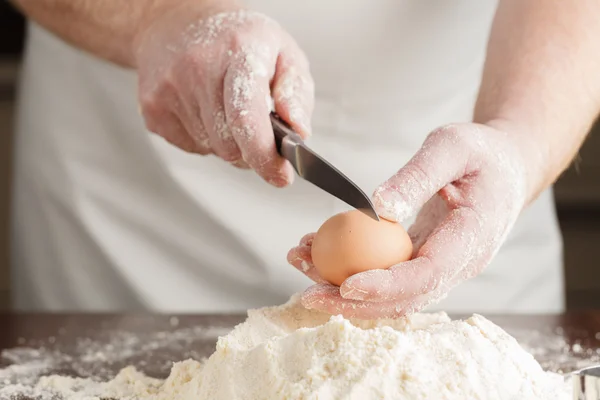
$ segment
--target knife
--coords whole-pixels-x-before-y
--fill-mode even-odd
[[[278,153],[290,162],[299,176],[369,216],[379,222],[379,218],[370,199],[361,189],[340,171],[320,156],[307,147],[301,137],[284,121],[276,113],[271,113],[271,119]]]

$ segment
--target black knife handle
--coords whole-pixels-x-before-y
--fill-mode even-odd
[[[281,121],[278,117],[271,113],[271,120],[273,128],[276,148],[278,153],[282,156],[282,146],[284,138],[287,136],[286,132],[282,128],[283,121]]]

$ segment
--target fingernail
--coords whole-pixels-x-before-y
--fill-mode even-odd
[[[409,217],[413,214],[413,211],[405,201],[403,197],[396,189],[387,187],[384,184],[376,189],[372,197],[373,204],[378,215],[388,220],[400,222]]]

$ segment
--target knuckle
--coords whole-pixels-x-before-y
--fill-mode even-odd
[[[245,46],[248,36],[250,32],[253,28],[251,24],[246,24],[243,28],[234,30],[231,31],[229,37],[229,46],[231,50],[235,53],[240,52]]]
[[[257,172],[263,176],[267,177],[268,176],[275,175],[276,171],[273,167],[273,157],[267,154],[255,154],[249,158],[249,162]]]
[[[246,170],[250,168],[246,162],[242,159],[241,158],[237,160],[232,162],[232,165],[237,168]]]
[[[186,137],[176,132],[167,131],[159,134],[162,137],[168,142],[173,145],[189,153],[193,153],[196,151],[196,147],[193,142]]]
[[[237,146],[234,141],[227,140],[222,143],[223,148],[220,155],[222,159],[230,163],[237,163],[242,160],[241,152]]]
[[[164,93],[174,93],[171,91],[175,89],[174,83],[167,83],[164,79],[157,89],[141,93],[139,97],[139,102],[142,114],[146,118],[158,118],[162,115],[170,108],[163,99],[169,97]],[[171,92],[167,92],[168,89]]]
[[[177,74],[172,71],[167,71],[169,72],[165,73],[163,77],[160,85],[160,89],[161,93],[174,93],[178,92],[177,83],[177,79],[176,75]]]
[[[155,113],[150,113],[144,112],[144,124],[147,130],[149,131],[160,135],[161,127],[160,118],[157,118]]]
[[[460,136],[460,132],[457,125],[451,124],[441,126],[433,130],[428,136],[427,140],[436,142],[445,141],[450,139],[454,139]]]
[[[197,152],[202,155],[208,155],[213,153],[213,152],[211,148],[210,141],[208,137],[203,137],[199,139],[196,139],[197,147]]]
[[[194,49],[191,49],[181,56],[181,61],[176,68],[175,75],[187,77],[198,87],[204,87],[210,82],[209,71],[209,67],[206,60],[212,58],[204,52],[200,52]]]
[[[245,116],[238,115],[233,121],[232,124],[231,133],[241,147],[245,149],[251,147],[253,142],[256,137],[256,129],[253,127],[256,125],[252,119]]]
[[[440,145],[444,146],[449,149],[468,149],[472,151],[476,151],[476,136],[472,130],[464,129],[461,124],[448,124],[435,129],[428,137],[426,141],[431,144]]]
[[[145,121],[145,127],[148,131],[160,135],[158,136],[162,136],[159,132],[159,126],[157,122],[153,119],[149,118],[146,118]]]
[[[155,116],[161,112],[161,106],[160,102],[157,97],[151,92],[147,92],[149,93],[144,93],[140,95],[139,101],[141,109],[143,115],[146,119],[151,118]]]
[[[405,179],[410,180],[412,184],[416,184],[428,182],[431,180],[429,175],[419,164],[415,163],[410,163],[412,164],[407,165],[405,169]]]
[[[418,254],[418,256],[412,264],[412,269],[407,273],[399,268],[396,272],[402,271],[407,275],[403,275],[404,279],[408,279],[415,284],[413,291],[415,295],[423,295],[438,289],[440,285],[442,285],[444,281],[440,278],[443,273],[443,267],[433,259],[435,255],[431,254],[432,250],[425,247]]]
[[[241,156],[238,151],[237,153],[232,151],[230,152],[224,152],[221,157],[223,158],[223,160],[227,162],[235,165],[237,163],[241,161]]]
[[[212,131],[218,139],[225,142],[232,139],[231,130],[229,125],[225,119],[225,114],[223,110],[219,110],[213,113]]]
[[[197,67],[198,66],[203,66],[205,58],[203,54],[199,51],[192,47],[192,48],[185,52],[181,57],[181,61],[184,68],[188,68],[191,66]]]
[[[197,119],[193,119],[190,124],[193,127],[190,133],[199,146],[205,147],[209,147],[210,140],[207,132],[203,125]]]

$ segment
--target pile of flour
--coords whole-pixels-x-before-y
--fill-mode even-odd
[[[516,340],[490,321],[478,315],[463,321],[451,321],[445,313],[419,314],[395,320],[356,321],[304,309],[299,303],[299,296],[295,296],[282,306],[249,311],[247,320],[218,341],[215,353],[203,362],[189,360],[175,363],[169,377],[164,381],[147,377],[130,367],[123,370],[110,382],[93,382],[89,380],[56,376],[41,378],[36,390],[50,390],[66,398],[90,399],[112,397],[122,399],[182,400],[301,399],[448,399],[526,399],[561,400],[570,398],[568,387],[561,375],[545,372],[532,356],[520,347]]]

